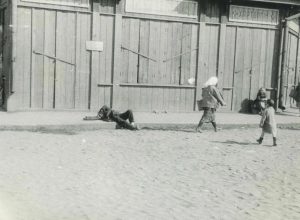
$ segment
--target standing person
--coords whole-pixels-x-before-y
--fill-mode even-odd
[[[205,86],[202,90],[202,99],[200,100],[198,104],[199,110],[204,110],[204,112],[200,121],[196,129],[197,132],[202,132],[201,127],[202,127],[204,123],[212,123],[212,124],[214,128],[215,132],[217,132],[217,126],[215,118],[215,113],[220,103],[222,106],[226,105],[221,93],[220,92],[217,87],[218,79],[217,77],[212,77],[203,85]]]
[[[138,130],[138,127],[135,125],[134,120],[133,112],[130,109],[122,113],[119,113],[119,112],[112,109],[105,105],[103,106],[102,106],[98,112],[97,116],[90,116],[92,117],[87,116],[83,119],[86,120],[95,120],[112,121],[116,122],[116,129],[121,129],[123,128],[131,130]]]
[[[299,114],[300,112],[300,82],[298,82],[298,84],[293,93],[292,98],[296,101],[296,105],[298,109],[299,107]]]
[[[264,136],[265,132],[267,133],[271,133],[273,137],[273,146],[277,146],[276,140],[277,132],[277,127],[275,119],[274,101],[272,99],[268,99],[267,102],[266,108],[263,112],[260,123],[260,127],[262,128],[262,132],[260,138],[256,141],[260,144],[262,143]]]

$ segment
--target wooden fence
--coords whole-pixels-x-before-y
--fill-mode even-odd
[[[202,85],[210,76],[217,75],[220,79],[220,87],[223,91],[227,104],[224,110],[233,111],[239,111],[244,102],[255,97],[258,89],[262,86],[267,87],[272,97],[276,95],[279,48],[279,31],[277,26],[237,23],[199,22],[183,20],[159,19],[120,14],[91,12],[78,12],[18,6],[17,70],[15,70],[14,88],[17,88],[19,108],[24,109],[69,109],[94,110],[103,104],[107,104],[119,109],[131,108],[137,111],[165,111],[184,112],[193,111],[196,107],[196,100],[200,99]],[[86,41],[103,41],[104,47],[103,52],[86,50]],[[195,84],[188,84],[190,78],[195,78]]]

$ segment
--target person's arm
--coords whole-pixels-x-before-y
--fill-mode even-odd
[[[265,109],[263,112],[259,126],[262,128],[265,122],[267,116],[267,112]]]
[[[222,95],[218,89],[213,87],[212,90],[213,88],[213,93],[212,94],[222,106],[226,105],[226,104]]]

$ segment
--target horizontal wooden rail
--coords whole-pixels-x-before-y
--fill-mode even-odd
[[[125,18],[130,18],[146,20],[162,21],[173,22],[189,23],[194,24],[198,24],[200,23],[196,20],[179,19],[171,18],[161,18],[160,16],[160,18],[148,16],[139,16],[135,15],[123,14],[122,16]]]
[[[140,84],[126,83],[122,83],[118,85],[121,87],[148,87],[165,88],[174,88],[191,89],[195,89],[196,87],[197,86],[187,85],[180,85],[164,84]]]
[[[99,87],[111,87],[114,85],[111,83],[100,83],[96,85]]]
[[[226,90],[233,90],[235,88],[233,87],[224,87],[221,89]]]
[[[48,1],[32,0],[21,0],[21,2],[36,3],[40,4],[53,5],[66,6],[71,7],[88,8],[89,8],[89,4],[88,3],[86,4],[82,4],[66,2],[58,2],[57,0],[57,2],[49,0]]]
[[[230,22],[225,24],[228,26],[237,27],[244,27],[254,29],[264,29],[275,30],[279,30],[279,25],[270,25],[256,24],[248,23],[250,24],[235,22]]]

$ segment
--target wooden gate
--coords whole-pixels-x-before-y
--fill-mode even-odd
[[[269,97],[275,98],[277,81],[276,78],[277,69],[278,43],[278,31],[276,28],[244,27],[231,25],[227,25],[226,32],[226,37],[223,69],[218,71],[221,79],[220,85],[223,90],[225,100],[227,103],[227,109],[233,111],[247,111],[249,106],[249,100],[254,100],[260,87],[265,87],[269,93]]]
[[[291,29],[289,27],[288,35],[286,39],[287,41],[286,56],[286,60],[285,71],[284,80],[283,78],[284,88],[283,95],[284,105],[287,107],[295,107],[296,103],[293,100],[289,95],[292,89],[294,89],[297,85],[300,79],[299,76],[299,59],[298,55],[299,53],[299,34]]]

